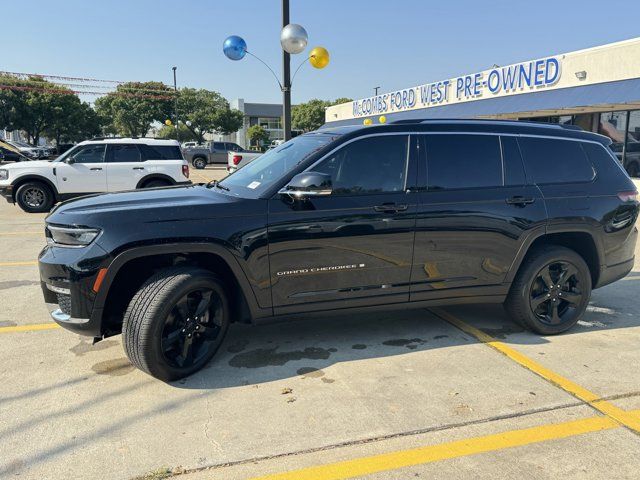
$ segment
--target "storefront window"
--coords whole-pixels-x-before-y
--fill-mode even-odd
[[[619,111],[617,112],[613,112],[601,113],[599,122],[598,133],[599,133],[608,137],[613,141],[611,148],[615,153],[622,162],[624,151],[624,146],[627,123],[627,111]]]
[[[630,111],[629,114],[628,129],[624,160],[624,165],[630,175],[635,176],[640,175],[640,110]]]

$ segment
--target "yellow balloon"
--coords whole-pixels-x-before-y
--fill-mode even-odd
[[[363,122],[364,125],[368,125],[367,126],[372,124],[373,123],[371,119],[370,118],[366,118]]]
[[[386,116],[383,115],[379,117],[379,122],[382,124],[386,123]]]
[[[316,47],[311,50],[309,60],[312,66],[318,69],[321,69],[327,66],[329,63],[330,58],[329,53],[325,48],[321,47]]]
[[[172,121],[169,119],[168,119],[164,121],[165,125],[170,126],[172,125]]]

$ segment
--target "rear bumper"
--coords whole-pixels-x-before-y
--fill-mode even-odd
[[[4,197],[6,201],[10,203],[14,203],[13,190],[13,185],[6,185],[4,186],[0,186],[0,196]]]
[[[593,288],[599,288],[606,285],[610,284],[620,279],[625,277],[633,268],[635,261],[635,256],[629,260],[612,266],[608,266],[602,267],[600,274],[597,285]]]

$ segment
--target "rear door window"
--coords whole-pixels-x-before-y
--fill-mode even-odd
[[[520,137],[518,141],[521,149],[528,175],[537,184],[575,183],[580,182],[587,182],[593,180],[595,173],[594,169],[583,149],[580,142],[570,140],[530,137]]]
[[[222,142],[214,142],[213,145],[214,150],[222,151],[226,151],[225,144]]]
[[[136,145],[111,145],[110,148],[111,153],[109,161],[113,163],[121,163],[142,162],[142,156],[140,151]]]
[[[474,188],[494,187],[503,186],[503,170],[499,136],[495,135],[449,134],[432,134],[426,136],[427,183],[429,190],[440,190]]]

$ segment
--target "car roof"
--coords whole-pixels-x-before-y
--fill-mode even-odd
[[[77,145],[96,144],[96,143],[117,144],[142,144],[147,145],[170,146],[180,146],[179,142],[176,140],[172,140],[148,138],[127,138],[120,137],[116,138],[95,138],[81,142]]]

